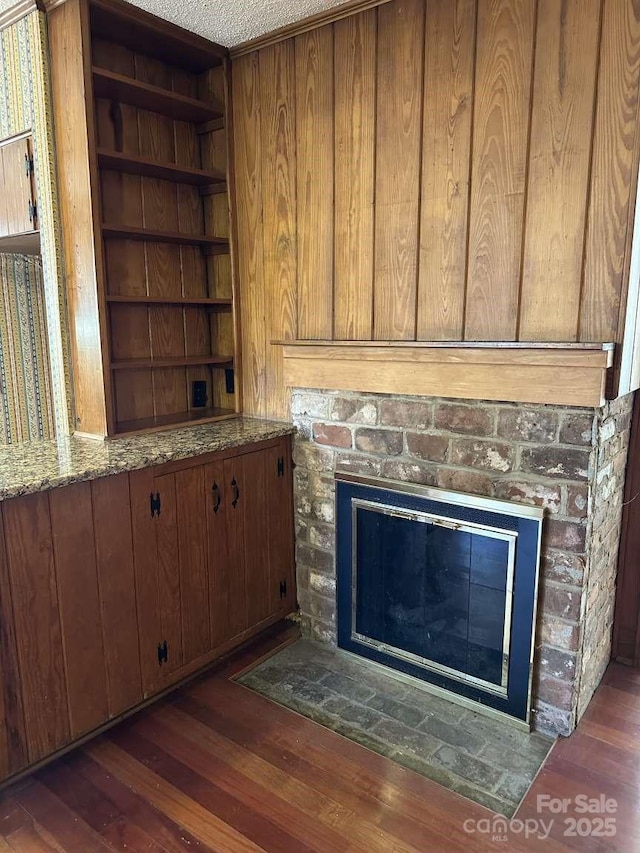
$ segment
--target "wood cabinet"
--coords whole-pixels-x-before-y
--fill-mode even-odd
[[[136,520],[136,587],[143,592],[138,601],[144,688],[147,695],[191,672],[263,625],[291,611],[295,604],[290,452],[288,438],[267,443],[258,449],[250,448],[131,473],[132,512]]]
[[[295,596],[290,438],[283,438],[7,500],[0,504],[0,781],[46,758],[105,725],[198,670],[295,608]]]
[[[5,716],[10,736],[4,776],[36,762],[121,713],[142,698],[137,640],[131,520],[128,508],[128,478],[125,474],[8,500],[0,505],[4,547],[0,548],[3,624],[3,665]]]
[[[77,431],[87,434],[112,435],[235,416],[238,409],[234,374],[238,360],[229,197],[233,178],[228,168],[227,50],[118,0],[69,0],[48,12],[54,112],[65,119],[55,124],[61,219],[66,258]]]
[[[34,165],[31,135],[26,134],[0,142],[0,251],[5,252],[36,253],[39,249],[39,244],[36,189],[34,175]]]

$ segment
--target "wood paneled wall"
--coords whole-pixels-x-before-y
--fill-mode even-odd
[[[270,341],[294,339],[464,341],[622,341],[637,166],[638,91],[640,75],[640,0],[396,0],[235,59],[233,65],[239,272],[242,300],[245,412],[261,415],[288,415],[281,374],[281,350]]]

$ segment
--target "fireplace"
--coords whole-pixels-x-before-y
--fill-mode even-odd
[[[292,415],[298,431],[295,443],[295,476],[297,587],[303,633],[320,642],[334,645],[337,641],[335,474],[350,474],[397,482],[408,488],[426,486],[464,494],[538,508],[544,512],[540,564],[540,579],[531,698],[531,726],[539,731],[568,735],[585,709],[609,659],[620,520],[631,411],[631,395],[593,409],[346,392],[294,390],[292,394]]]
[[[418,679],[462,702],[477,704],[489,713],[505,715],[529,728],[531,675],[542,518],[542,509],[488,498],[357,475],[336,474],[338,646]]]

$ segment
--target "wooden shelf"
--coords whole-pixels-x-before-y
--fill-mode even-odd
[[[226,176],[220,172],[208,172],[203,170],[167,163],[161,163],[143,158],[105,149],[98,149],[98,161],[101,168],[136,175],[161,179],[186,184],[204,187],[214,185],[220,185],[223,192],[226,185]]]
[[[285,385],[293,387],[439,397],[596,407],[604,404],[607,372],[613,363],[613,346],[609,344],[580,344],[576,345],[528,343],[509,345],[495,343],[437,344],[405,342],[402,346],[391,341],[365,342],[292,341],[282,343]]]
[[[226,253],[229,249],[229,241],[225,238],[213,237],[176,232],[166,232],[128,226],[103,224],[102,231],[105,238],[164,243],[201,246],[213,250],[217,248]]]
[[[178,120],[200,123],[223,117],[223,110],[220,105],[201,101],[94,66],[93,71],[94,92],[97,97],[103,97],[136,106],[143,109],[164,114]]]
[[[195,409],[185,412],[174,413],[135,420],[118,422],[116,426],[118,436],[128,433],[158,431],[169,428],[177,428],[181,426],[192,426],[196,424],[232,419],[239,416],[234,410],[213,407]]]
[[[121,370],[188,367],[211,365],[231,365],[233,362],[233,357],[224,355],[212,355],[206,356],[171,357],[151,359],[147,358],[125,359],[111,361],[111,370]]]
[[[108,40],[182,68],[198,73],[222,64],[228,52],[225,48],[137,8],[112,0],[90,0],[90,20],[92,35]]]
[[[186,297],[156,296],[134,296],[110,295],[106,297],[107,303],[116,303],[149,305],[158,304],[174,305],[179,306],[203,306],[213,308],[226,308],[232,306],[232,298]]]

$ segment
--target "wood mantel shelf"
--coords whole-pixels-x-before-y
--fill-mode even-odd
[[[614,344],[604,343],[488,342],[299,341],[272,342],[282,347],[285,385],[295,387],[457,398],[591,407],[604,405],[607,371],[613,364]]]

